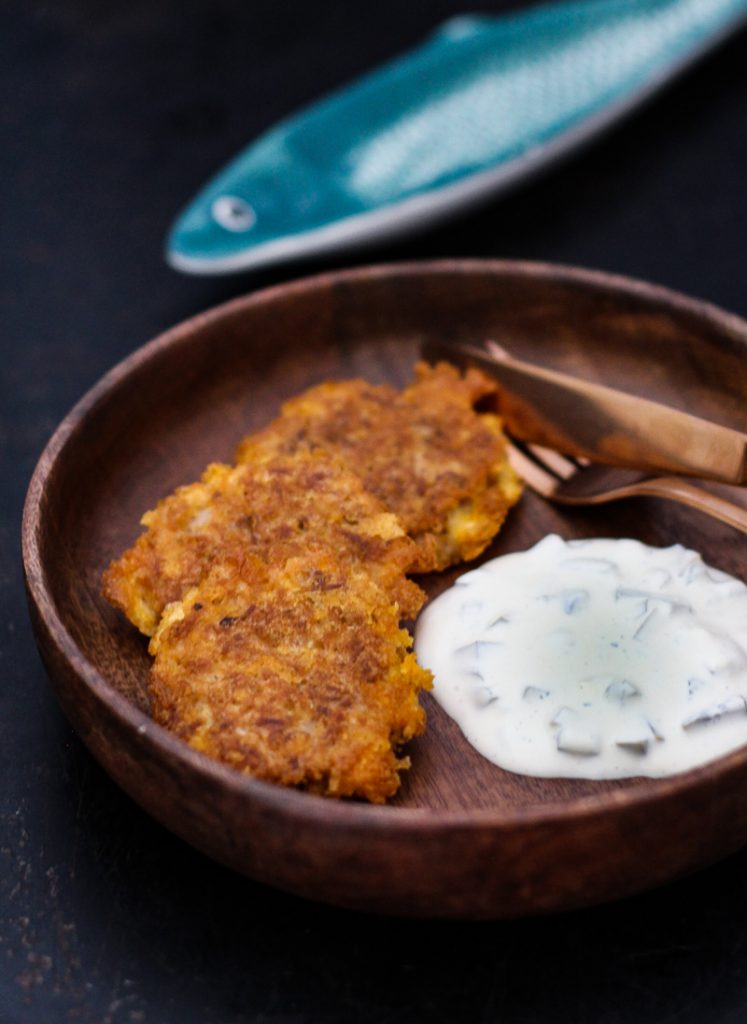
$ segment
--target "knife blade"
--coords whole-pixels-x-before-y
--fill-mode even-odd
[[[478,347],[431,341],[423,346],[423,355],[430,360],[444,359],[461,368],[478,367],[499,383],[499,411],[509,434],[519,440],[543,445],[568,455],[585,457],[593,461],[645,470],[662,471],[740,485],[747,484],[747,434],[639,396],[516,359],[493,343],[491,353]]]

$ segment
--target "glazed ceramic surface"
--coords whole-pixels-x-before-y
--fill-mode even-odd
[[[477,202],[540,169],[618,119],[739,26],[747,16],[747,0],[574,0],[552,3],[505,16],[460,17],[447,22],[420,47],[268,130],[219,173],[180,215],[168,239],[167,256],[174,267],[192,273],[224,273],[352,246],[408,231]]]

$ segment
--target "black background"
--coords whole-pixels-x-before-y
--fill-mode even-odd
[[[81,745],[58,710],[35,650],[24,604],[18,542],[21,504],[32,468],[55,424],[106,369],[163,328],[235,294],[343,260],[223,280],[186,279],[165,267],[161,255],[164,233],[175,212],[222,162],[278,117],[416,42],[441,19],[473,5],[448,1],[380,0],[373,4],[271,0],[182,2],[74,0],[43,4],[18,1],[0,7],[0,228],[1,378],[0,669],[0,1019],[3,1023],[72,1021],[135,1024],[467,1021],[722,1024],[747,1020],[747,853],[651,894],[605,908],[536,921],[474,925],[375,919],[310,904],[254,884],[209,862],[150,820],[111,783]],[[746,314],[747,34],[742,33],[609,136],[533,185],[433,233],[358,257],[357,262],[445,256],[505,256],[573,263],[648,278]]]

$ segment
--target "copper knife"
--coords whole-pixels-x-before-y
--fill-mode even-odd
[[[443,359],[462,368],[475,365],[499,383],[499,410],[508,432],[516,439],[543,445],[568,455],[585,457],[593,461],[645,470],[662,471],[740,485],[747,485],[747,434],[635,395],[516,359],[495,343],[487,342],[489,348],[431,341],[423,346],[424,357],[433,361]]]

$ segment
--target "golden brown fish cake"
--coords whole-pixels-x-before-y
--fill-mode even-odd
[[[475,558],[496,535],[507,513],[520,496],[521,484],[509,465],[499,417],[489,412],[477,412],[475,406],[480,400],[495,395],[495,386],[483,373],[470,369],[463,375],[446,362],[433,367],[421,363],[416,366],[416,380],[402,392],[356,380],[324,383],[285,403],[279,417],[265,429],[243,439],[236,454],[238,462],[250,462],[277,453],[319,447],[339,455],[362,479],[365,487],[393,511],[420,549],[416,572],[438,570],[456,562]]]
[[[279,563],[319,541],[337,548],[340,559],[365,562],[371,574],[400,606],[403,617],[413,618],[425,600],[422,591],[403,575],[417,559],[417,550],[394,516],[382,503],[365,491],[358,477],[340,462],[321,451],[300,451],[289,455],[279,454],[268,459],[235,467],[219,464],[210,465],[199,482],[179,488],[142,517],[147,530],[125,554],[111,565],[104,576],[104,595],[147,635],[153,635],[165,605],[180,599],[189,588],[196,586],[225,550],[237,547]]]
[[[399,771],[409,766],[409,759],[397,756],[396,747],[424,731],[425,718],[417,693],[431,686],[431,674],[417,665],[408,633],[399,627],[399,610],[368,574],[363,564],[337,557],[337,551],[318,551],[271,565],[250,556],[226,556],[183,601],[168,606],[150,647],[155,659],[150,682],[154,718],[196,749],[257,778],[332,796],[356,796],[378,803],[393,795],[399,784]]]

